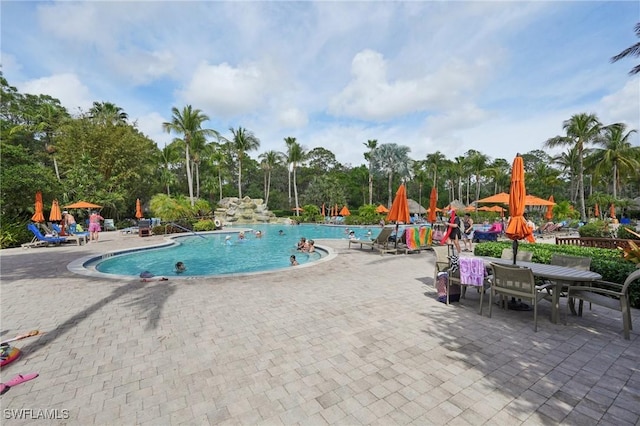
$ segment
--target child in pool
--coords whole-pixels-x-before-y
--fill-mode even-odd
[[[186,265],[182,262],[180,261],[176,263],[175,267],[176,273],[181,273],[185,271],[186,271]]]
[[[295,266],[299,265],[298,261],[296,260],[296,256],[291,254],[290,259],[291,266]]]

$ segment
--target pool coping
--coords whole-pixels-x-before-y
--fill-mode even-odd
[[[97,263],[98,261],[119,255],[162,248],[179,244],[181,244],[174,239],[186,237],[185,233],[170,235],[164,237],[164,242],[147,246],[140,246],[131,248],[111,250],[100,254],[93,254],[81,257],[67,264],[67,270],[75,274],[95,278],[100,278],[114,280],[125,280],[138,279],[138,276],[131,275],[109,274],[100,272],[95,269],[95,265],[91,266],[86,265],[90,263]],[[218,279],[223,279],[235,277],[251,276],[272,273],[287,271],[291,270],[291,267],[287,267],[260,271],[247,272],[212,275],[171,276],[171,280]],[[327,253],[318,260],[297,265],[295,269],[312,267],[334,259],[338,255],[331,247],[319,245],[316,245],[316,251],[321,251]],[[236,228],[232,231],[227,230],[211,231],[193,232],[194,235],[211,234],[235,234],[241,232],[251,232],[252,228]],[[160,278],[160,276],[153,278]]]

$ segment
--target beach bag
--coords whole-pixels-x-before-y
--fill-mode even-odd
[[[437,276],[436,284],[437,296],[437,300],[442,303],[446,303],[447,297],[447,290],[448,272],[440,272]],[[450,286],[449,291],[449,302],[459,302],[460,298],[461,290],[460,285],[455,284]]]

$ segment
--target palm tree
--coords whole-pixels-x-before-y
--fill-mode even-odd
[[[622,123],[616,123],[603,128],[603,137],[595,142],[604,148],[596,148],[592,153],[585,161],[587,167],[603,172],[607,175],[611,176],[612,180],[613,198],[617,199],[618,190],[620,183],[620,170],[624,173],[627,171],[637,171],[640,167],[638,162],[640,150],[640,147],[633,147],[629,140],[631,134],[636,132],[636,130],[631,130],[625,133],[626,125]]]
[[[92,119],[99,123],[117,125],[126,124],[128,120],[128,114],[121,108],[110,102],[93,102],[93,106],[89,110],[89,114]]]
[[[566,132],[566,136],[557,136],[546,141],[544,146],[549,147],[568,146],[577,148],[578,164],[578,194],[580,202],[580,217],[583,222],[587,221],[586,212],[584,186],[584,155],[585,145],[593,142],[597,140],[601,133],[602,125],[595,114],[580,113],[573,116],[568,120],[563,123],[563,128]]]
[[[552,158],[553,163],[560,166],[563,174],[567,176],[569,180],[570,190],[569,199],[573,202],[575,202],[577,198],[577,182],[578,158],[578,152],[575,146],[570,149]]]
[[[294,141],[289,147],[287,159],[290,164],[291,164],[293,176],[293,183],[295,202],[296,216],[299,216],[299,205],[297,185],[297,181],[296,177],[297,175],[296,171],[300,164],[304,161],[306,157],[306,153],[304,149],[301,145]]]
[[[291,179],[291,159],[290,161],[291,148],[296,142],[296,138],[292,137],[285,137],[284,141],[287,147],[287,151],[284,155],[286,159],[287,163],[288,175],[288,199],[289,205],[290,207],[292,202]]]
[[[190,148],[192,141],[196,138],[212,135],[218,135],[217,131],[210,129],[202,129],[202,123],[210,119],[200,109],[193,109],[191,105],[186,105],[181,112],[176,107],[172,107],[172,118],[170,122],[163,123],[163,129],[168,133],[174,132],[184,136],[183,141],[185,148],[185,163],[188,185],[191,206],[195,205],[193,190],[193,181],[190,164],[191,159],[190,154]]]
[[[228,129],[232,132],[233,137],[231,142],[232,148],[236,152],[238,163],[238,188],[239,198],[242,199],[242,160],[247,151],[254,151],[258,149],[260,145],[260,141],[252,132],[240,127],[236,129],[232,128]]]
[[[640,42],[639,42],[622,51],[622,52],[617,55],[611,58],[611,62],[613,63],[628,56],[636,56],[636,57],[640,56]],[[634,75],[640,72],[640,65],[636,65],[629,73],[630,75]],[[634,29],[636,36],[640,38],[640,23],[637,23]]]
[[[369,196],[369,204],[373,204],[373,172],[372,159],[373,153],[376,148],[378,144],[378,141],[374,139],[375,140],[369,140],[364,144],[368,149],[369,151],[364,153],[364,157],[368,162],[368,174]]]
[[[274,150],[270,150],[259,155],[259,157],[262,161],[261,162],[261,166],[265,172],[265,185],[264,189],[265,195],[265,205],[269,206],[268,205],[270,189],[271,181],[271,173],[275,166],[281,162],[282,158],[282,154]]]
[[[171,164],[175,162],[179,157],[178,153],[175,148],[175,145],[169,144],[171,145],[165,145],[163,149],[160,152],[160,159],[162,164],[162,168],[160,176],[161,182],[165,186],[166,190],[168,196],[170,196],[170,185],[176,181],[175,176],[171,170]]]
[[[504,158],[499,158],[494,160],[491,164],[485,171],[487,176],[493,179],[494,189],[494,194],[500,193],[499,189],[505,188],[509,185],[510,179],[509,171],[511,166]]]
[[[374,150],[373,157],[374,168],[385,174],[388,178],[388,207],[390,208],[393,200],[392,187],[394,173],[398,175],[403,179],[411,177],[412,160],[409,159],[408,155],[410,151],[410,147],[395,144],[395,143],[381,144]]]
[[[426,155],[426,160],[425,164],[427,172],[433,172],[433,186],[437,186],[437,176],[439,168],[447,161],[446,157],[439,150],[434,153]]]
[[[478,151],[474,150],[469,150],[467,153],[467,159],[470,170],[475,177],[476,185],[476,190],[475,199],[476,201],[480,199],[480,191],[481,179],[482,175],[487,167],[487,164],[489,160],[488,156]],[[470,202],[467,200],[467,204]]]
[[[425,169],[425,161],[423,160],[421,161],[415,161],[413,164],[413,173],[414,179],[418,181],[418,190],[419,194],[418,198],[419,198],[418,202],[421,207],[423,202],[421,201],[422,193],[424,182],[428,177],[428,173]]]

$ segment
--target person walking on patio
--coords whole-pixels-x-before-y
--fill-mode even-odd
[[[101,229],[100,221],[105,219],[95,211],[93,211],[89,218],[89,223],[90,241],[94,241],[97,242],[99,237],[99,233]]]
[[[448,211],[449,216],[449,220],[446,224],[448,228],[444,236],[441,241],[441,243],[445,243],[451,241],[456,249],[458,254],[461,252],[460,240],[461,234],[461,223],[460,219],[456,214],[455,210],[452,209]]]
[[[472,251],[473,225],[473,221],[471,217],[470,213],[466,213],[464,217],[462,222],[463,228],[462,235],[462,239],[464,246],[464,251],[468,252]]]

